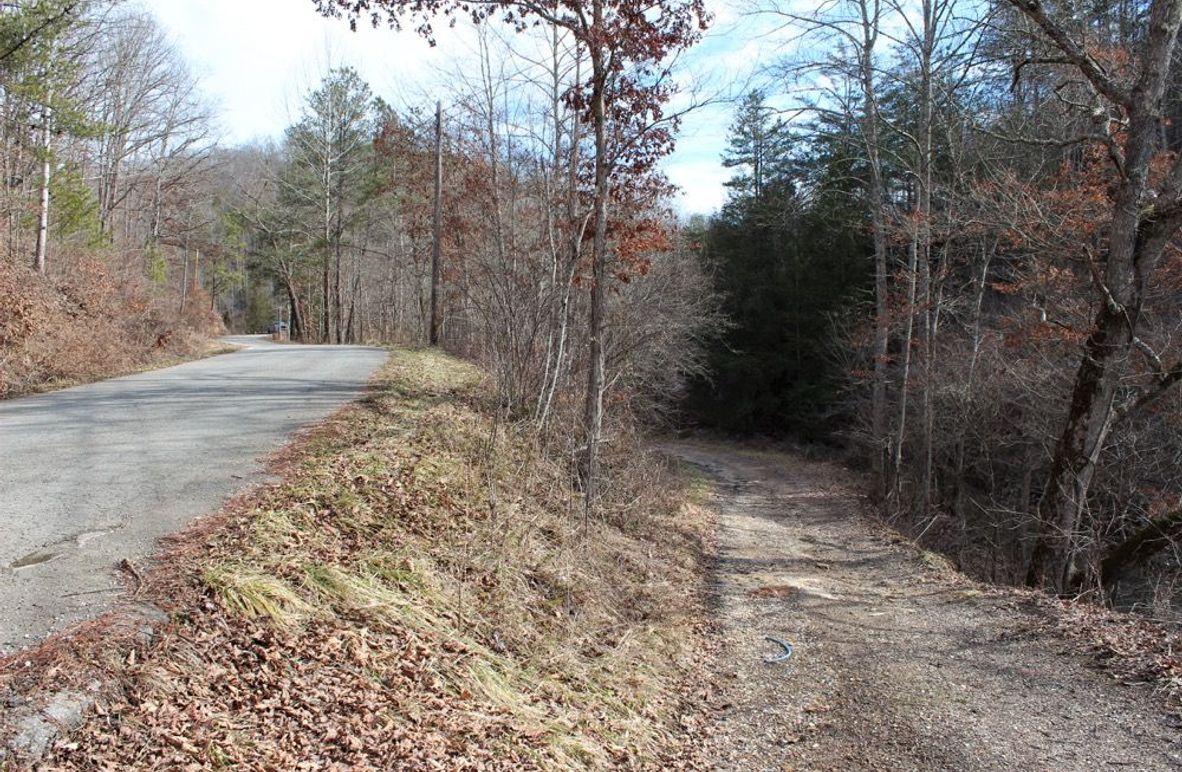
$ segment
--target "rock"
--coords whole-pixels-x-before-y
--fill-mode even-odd
[[[41,709],[16,720],[17,731],[8,745],[11,751],[32,759],[40,758],[44,754],[59,735],[80,725],[87,709],[93,705],[94,701],[93,697],[73,691],[63,691],[52,696],[47,704]]]

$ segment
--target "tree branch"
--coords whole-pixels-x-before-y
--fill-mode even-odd
[[[5,61],[27,45],[39,35],[47,29],[68,17],[77,7],[80,3],[74,2],[66,4],[58,13],[50,15],[6,50],[0,54],[0,62]]]
[[[1143,564],[1158,553],[1172,545],[1176,539],[1182,535],[1182,509],[1178,509],[1151,522],[1109,550],[1101,562],[1101,580],[1106,585],[1111,585],[1116,581],[1132,566]]]
[[[1122,420],[1140,411],[1163,396],[1174,386],[1182,381],[1182,360],[1168,370],[1160,370],[1152,385],[1137,395],[1131,397],[1116,409],[1115,416],[1117,420]],[[1160,359],[1157,366],[1160,367]]]
[[[1012,5],[1031,19],[1082,73],[1096,90],[1114,102],[1128,109],[1132,108],[1132,94],[1123,87],[1078,43],[1048,16],[1040,0],[1008,0]]]

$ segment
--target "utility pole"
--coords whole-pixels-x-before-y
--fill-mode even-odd
[[[435,120],[435,152],[432,259],[430,305],[429,342],[432,347],[438,345],[440,322],[439,294],[441,275],[440,255],[441,249],[442,193],[442,114],[441,101],[437,101]]]

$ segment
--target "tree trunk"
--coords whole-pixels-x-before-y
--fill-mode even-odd
[[[331,170],[330,163],[326,150],[322,172],[323,197],[324,235],[325,240],[322,270],[322,301],[321,340],[326,343],[331,342],[331,304],[330,281],[332,213],[331,204]]]
[[[590,291],[590,329],[588,375],[584,415],[585,447],[580,470],[584,488],[585,517],[594,511],[598,497],[599,454],[602,431],[605,381],[605,359],[604,336],[606,325],[607,255],[607,207],[609,176],[606,129],[606,66],[601,49],[593,48],[591,52],[593,86],[592,109],[595,148],[593,209],[592,276]],[[601,30],[603,13],[602,0],[594,0],[595,27]]]
[[[887,493],[886,464],[890,442],[887,409],[887,394],[889,334],[889,323],[886,213],[886,193],[882,172],[878,109],[873,57],[877,42],[879,20],[878,7],[865,0],[858,3],[861,19],[862,39],[859,55],[859,77],[863,100],[862,133],[869,173],[869,205],[874,254],[875,319],[874,326],[872,403],[871,407],[872,467],[879,500],[885,500]]]
[[[934,421],[932,401],[932,366],[935,342],[936,297],[933,290],[932,253],[933,121],[934,120],[933,65],[936,30],[935,9],[932,0],[922,0],[923,36],[921,43],[921,81],[918,162],[919,193],[917,203],[919,290],[921,313],[920,339],[921,369],[921,402],[920,407],[921,441],[921,466],[919,500],[915,515],[926,519],[932,506]]]
[[[539,401],[538,429],[543,432],[548,422],[554,398],[562,377],[572,319],[572,294],[580,260],[583,230],[578,213],[578,183],[580,127],[577,115],[571,115],[568,148],[564,154],[560,138],[562,133],[560,71],[558,59],[558,36],[555,30],[552,46],[554,62],[552,89],[552,104],[555,136],[554,159],[555,169],[565,167],[565,217],[568,230],[566,244],[566,269],[564,274],[556,274],[562,282],[562,288],[556,301],[557,306],[554,316],[559,326],[550,377],[544,385]],[[580,61],[576,56],[574,81],[580,82]]]
[[[872,466],[880,499],[885,495],[886,476],[885,461],[890,442],[887,413],[887,394],[889,331],[889,314],[887,248],[885,217],[885,193],[878,156],[877,140],[877,127],[868,130],[867,147],[875,149],[870,153],[871,181],[871,223],[874,249],[875,295],[875,321],[873,351],[872,419],[871,426],[873,446]],[[872,107],[866,119],[867,124],[877,124],[876,110]]]
[[[342,282],[342,259],[341,232],[339,226],[334,231],[334,275],[333,286],[335,317],[335,344],[343,344],[343,316],[344,312],[343,305]]]
[[[1050,473],[1039,508],[1039,529],[1027,575],[1027,584],[1065,592],[1072,583],[1078,529],[1097,461],[1110,428],[1113,416],[1112,406],[1119,380],[1127,366],[1133,338],[1130,320],[1120,311],[1105,304],[1096,318],[1094,331],[1087,341],[1083,358],[1076,377],[1065,427],[1057,444]]]
[[[1163,100],[1182,16],[1182,0],[1156,0],[1150,10],[1148,35],[1137,81],[1126,95],[1106,74],[1085,68],[1083,73],[1099,91],[1122,103],[1128,116],[1121,177],[1116,191],[1103,275],[1095,268],[1101,302],[1074,381],[1067,417],[1053,457],[1051,469],[1038,509],[1038,530],[1027,575],[1028,584],[1065,592],[1074,585],[1078,532],[1096,465],[1114,418],[1113,402],[1131,354],[1146,291],[1164,250],[1178,228],[1179,182],[1182,168],[1176,164],[1162,190],[1147,196],[1151,163],[1159,148]],[[1015,3],[1067,51],[1066,33],[1044,15],[1041,7]],[[1154,198],[1169,212],[1156,212]]]
[[[432,224],[431,281],[430,298],[429,344],[436,347],[439,343],[441,321],[440,304],[441,262],[442,194],[442,112],[441,101],[437,101],[435,119],[434,190]]]
[[[915,316],[915,309],[919,252],[916,232],[909,247],[908,276],[908,294],[906,300],[907,319],[902,344],[902,356],[899,379],[899,393],[893,453],[891,494],[897,506],[901,493],[903,447],[906,439],[906,435]]]
[[[186,309],[189,286],[189,266],[188,249],[186,248],[182,253],[182,281],[181,296],[179,312],[182,317]]]
[[[285,287],[288,297],[290,310],[289,333],[289,339],[305,342],[304,316],[302,312],[298,292],[291,278],[286,276]]]
[[[979,361],[982,338],[982,324],[985,292],[995,245],[982,243],[981,248],[981,262],[979,271],[974,271],[974,277],[972,321],[970,326],[971,358],[965,379],[964,392],[968,397],[963,403],[966,409],[958,417],[960,428],[957,436],[955,470],[955,510],[963,519],[968,501],[965,477],[967,435],[971,414],[968,408],[977,390],[976,375]],[[1025,511],[1025,503],[1021,511]]]
[[[42,147],[40,195],[38,217],[38,227],[35,252],[34,267],[38,273],[44,274],[46,269],[47,250],[49,230],[50,187],[52,168],[51,162],[52,146],[51,110],[47,103],[43,110],[42,123]]]
[[[345,189],[345,170],[343,166],[337,171],[336,182],[335,208],[333,217],[332,242],[334,269],[333,283],[335,335],[334,342],[339,345],[344,342],[344,316],[342,258],[344,223]],[[343,145],[343,141],[338,144]]]

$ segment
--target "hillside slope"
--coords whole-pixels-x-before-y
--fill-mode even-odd
[[[200,288],[188,290],[188,303],[139,275],[123,276],[116,274],[102,255],[72,256],[68,267],[45,277],[24,266],[7,264],[0,268],[0,400],[174,364],[226,349],[209,339],[223,331],[223,324]]]

